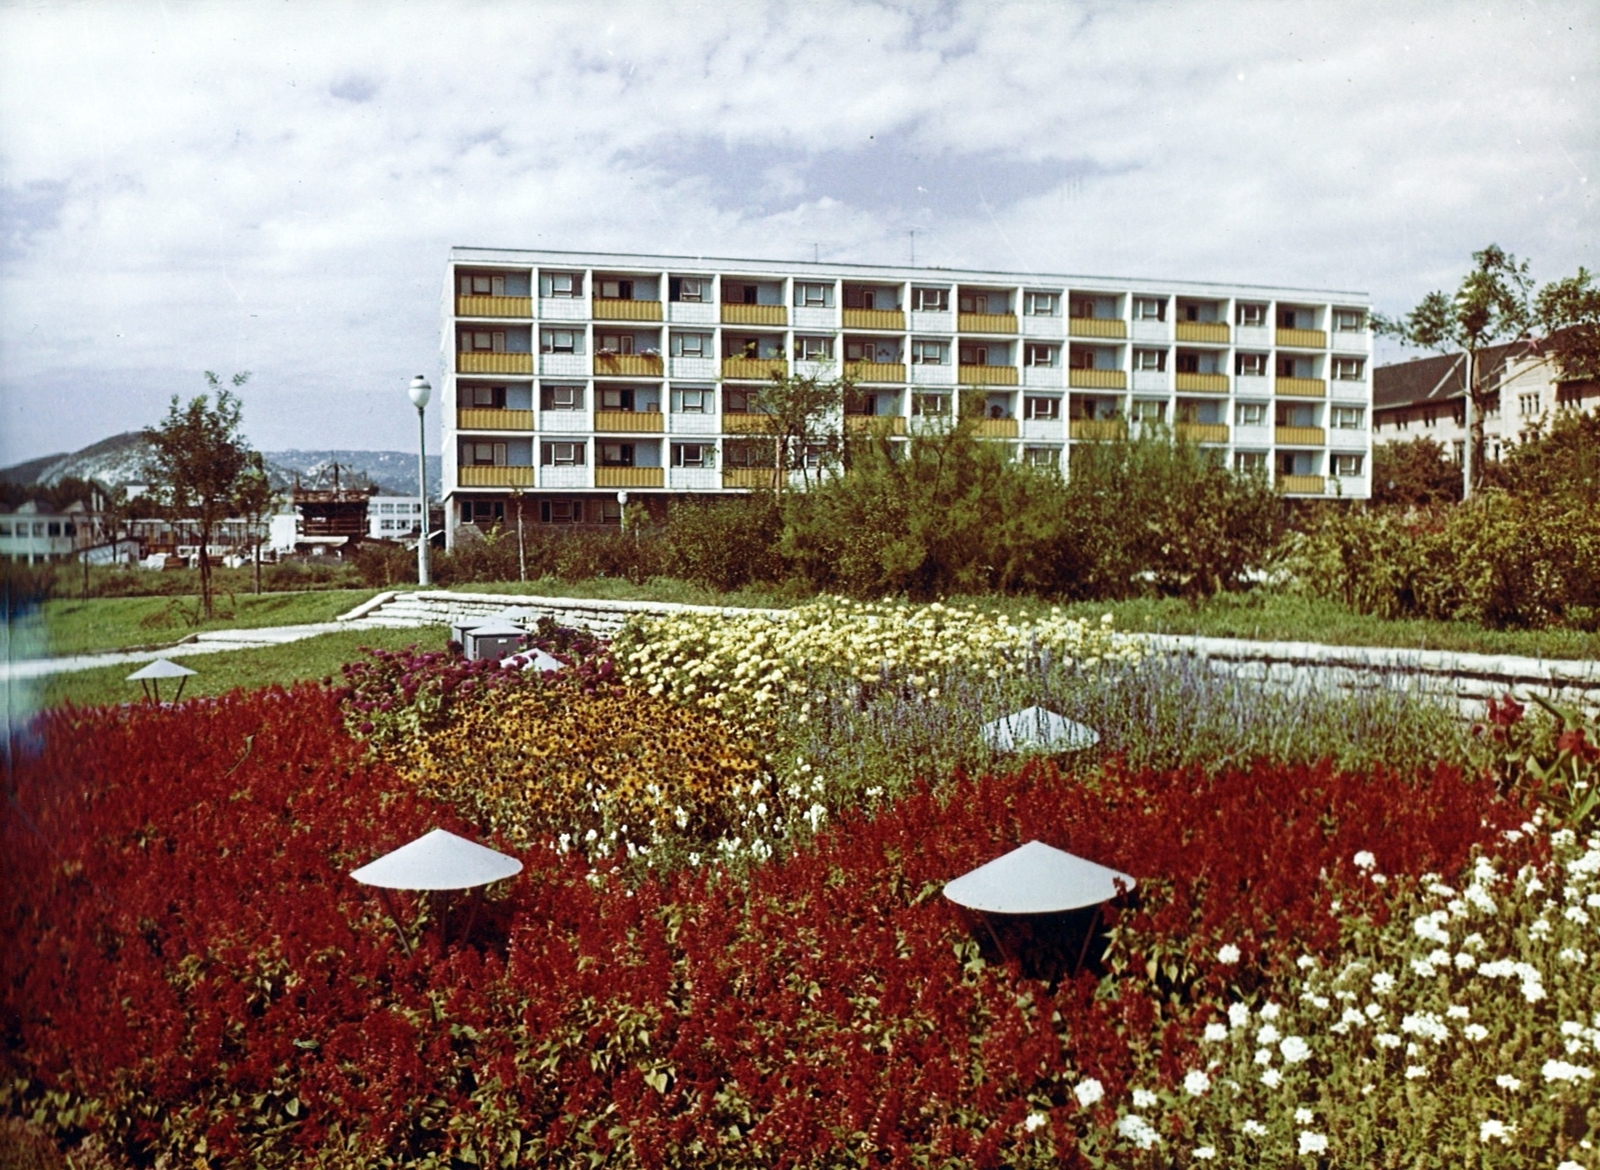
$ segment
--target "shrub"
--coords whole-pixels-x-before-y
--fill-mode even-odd
[[[786,568],[776,549],[780,528],[780,514],[772,496],[758,493],[750,496],[719,500],[675,502],[669,511],[663,534],[662,570],[666,575],[728,593],[745,585],[781,581]]]

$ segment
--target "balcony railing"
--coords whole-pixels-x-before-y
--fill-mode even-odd
[[[1180,321],[1175,323],[1175,336],[1177,341],[1186,341],[1219,344],[1227,344],[1230,339],[1229,325],[1225,322],[1200,322]]]
[[[726,488],[747,489],[775,489],[778,484],[778,471],[774,468],[725,468],[722,473],[722,486]]]
[[[1215,393],[1226,394],[1229,389],[1229,380],[1227,374],[1180,372],[1175,375],[1175,385],[1177,390],[1181,392]]]
[[[1326,333],[1321,330],[1314,330],[1290,328],[1277,328],[1276,333],[1276,345],[1283,347],[1308,348],[1326,348]]]
[[[906,381],[906,367],[903,363],[847,362],[844,368],[845,377],[859,382],[902,383]]]
[[[787,362],[781,358],[737,358],[724,358],[722,365],[722,377],[729,379],[755,380],[768,381],[775,375],[787,376]]]
[[[594,428],[595,432],[616,433],[643,433],[652,432],[659,433],[664,431],[664,415],[658,411],[640,411],[596,410],[594,418]]]
[[[602,320],[641,321],[660,321],[664,318],[660,301],[595,298],[592,303],[592,318]]]
[[[1099,389],[1125,389],[1128,375],[1123,371],[1073,368],[1069,370],[1069,386],[1076,388]]]
[[[479,408],[459,408],[457,412],[457,430],[533,430],[534,418],[532,410],[518,410]]]
[[[490,296],[457,296],[456,301],[456,316],[461,317],[499,317],[532,318],[532,297]]]
[[[732,434],[771,434],[776,430],[777,420],[768,415],[757,413],[727,413],[722,416],[722,432]]]
[[[723,303],[721,307],[721,320],[723,324],[772,325],[782,326],[787,324],[786,307],[779,305],[752,305]]]
[[[1074,337],[1123,338],[1127,337],[1127,327],[1125,322],[1119,319],[1074,317],[1069,319],[1069,335]]]
[[[457,352],[457,371],[465,373],[518,374],[533,374],[533,355],[529,353]]]
[[[1176,426],[1176,435],[1181,440],[1200,443],[1226,443],[1229,439],[1229,429],[1226,423],[1191,423],[1179,422]]]
[[[1012,386],[1019,384],[1019,373],[1016,367],[995,365],[960,365],[958,373],[958,382],[963,385],[977,385]]]
[[[892,330],[904,331],[906,327],[904,311],[898,310],[856,309],[846,308],[843,311],[843,328],[848,329]]]
[[[1076,440],[1110,440],[1122,438],[1127,434],[1126,422],[1121,419],[1104,419],[1100,420],[1082,419],[1070,420],[1069,431],[1070,438]]]
[[[594,371],[596,375],[662,377],[663,365],[660,355],[626,354],[599,352],[594,355]]]
[[[852,433],[861,433],[895,435],[903,435],[907,433],[907,421],[904,416],[890,415],[846,415],[844,421],[846,430]]]
[[[458,469],[458,484],[463,487],[532,487],[534,480],[533,475],[534,469],[530,466],[463,466]]]
[[[1320,494],[1325,492],[1325,478],[1320,475],[1281,475],[1277,476],[1277,486],[1280,491],[1301,494]]]
[[[1304,397],[1324,397],[1326,388],[1324,380],[1313,378],[1278,377],[1275,381],[1275,392],[1280,395]]]
[[[988,313],[963,313],[958,313],[958,331],[964,333],[1013,334],[1018,331],[1018,321],[1016,315],[1011,313],[994,314]]]
[[[996,419],[990,418],[982,418],[977,420],[974,432],[976,436],[983,438],[1016,438],[1019,434],[1019,427],[1018,420],[1011,418]]]
[[[1277,426],[1275,430],[1275,442],[1280,445],[1303,446],[1323,446],[1325,441],[1325,433],[1322,427],[1306,426]]]
[[[600,466],[595,468],[595,488],[662,488],[665,482],[664,469],[659,467],[614,467]]]

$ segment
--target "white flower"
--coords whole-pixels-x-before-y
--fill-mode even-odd
[[[1380,1005],[1373,1003],[1368,1003],[1364,1010],[1366,1015],[1369,1019],[1376,1020],[1383,1014]]]
[[[1557,956],[1560,961],[1579,965],[1583,965],[1587,960],[1587,956],[1582,950],[1568,947],[1561,950]]]
[[[1326,1152],[1328,1146],[1328,1140],[1325,1135],[1308,1131],[1301,1131],[1298,1137],[1298,1154],[1303,1155]]]
[[[1158,1103],[1158,1097],[1154,1092],[1141,1088],[1135,1088],[1132,1092],[1132,1100],[1135,1108],[1154,1108]]]
[[[1250,1015],[1249,1008],[1243,1003],[1232,1003],[1228,1009],[1230,1025],[1235,1028],[1243,1027],[1248,1023]]]
[[[1286,1063],[1295,1064],[1304,1062],[1311,1057],[1311,1048],[1305,1040],[1298,1036],[1288,1036],[1280,1043],[1280,1050]]]
[[[1269,1002],[1260,1009],[1259,1014],[1265,1020],[1273,1020],[1279,1017],[1281,1013],[1281,1007],[1277,1003]]]
[[[1308,955],[1302,955],[1296,961],[1297,967],[1302,970],[1308,970],[1314,968],[1317,964],[1317,960],[1314,956]]]
[[[1281,1075],[1277,1069],[1269,1067],[1263,1071],[1259,1079],[1261,1083],[1270,1089],[1275,1089],[1281,1084]]]
[[[1353,863],[1357,868],[1365,870],[1372,870],[1376,865],[1376,860],[1375,856],[1372,852],[1363,850],[1356,853],[1353,859]]]
[[[1546,1061],[1541,1069],[1541,1073],[1547,1081],[1575,1081],[1592,1079],[1594,1074],[1591,1069],[1555,1059]]]
[[[1386,995],[1394,988],[1396,981],[1395,977],[1387,972],[1379,972],[1372,975],[1371,986],[1375,995]]]
[[[1260,1066],[1270,1066],[1273,1058],[1271,1049],[1267,1048],[1259,1048],[1254,1055],[1254,1063]]]
[[[1194,1148],[1191,1152],[1191,1156],[1197,1160],[1213,1160],[1216,1156],[1216,1152],[1214,1148],[1209,1146],[1201,1146]]]
[[[1431,1012],[1421,1012],[1404,1016],[1401,1025],[1402,1032],[1431,1040],[1437,1043],[1442,1043],[1449,1037],[1448,1028],[1436,1014]]]
[[[1314,1113],[1311,1109],[1304,1107],[1300,1107],[1295,1110],[1294,1117],[1295,1123],[1299,1125],[1308,1125],[1312,1123],[1314,1119]]]
[[[1248,1136],[1255,1137],[1266,1137],[1269,1131],[1265,1125],[1253,1119],[1246,1119],[1241,1125],[1241,1131]]]
[[[1186,1076],[1184,1082],[1184,1089],[1190,1096],[1199,1096],[1205,1094],[1211,1087],[1210,1077],[1205,1072],[1198,1070],[1191,1070]]]
[[[1203,1035],[1203,1039],[1208,1042],[1216,1042],[1226,1040],[1228,1033],[1228,1029],[1224,1024],[1214,1022],[1206,1026]]]
[[[1515,1132],[1515,1125],[1509,1125],[1497,1119],[1491,1118],[1480,1123],[1480,1142],[1486,1143],[1493,1139],[1498,1139],[1504,1144],[1510,1144],[1511,1134]]]
[[[1417,1079],[1427,1076],[1428,1072],[1427,1066],[1417,1065],[1408,1065],[1405,1070],[1405,1075],[1406,1079]]]
[[[1454,964],[1458,969],[1467,970],[1473,968],[1476,964],[1476,959],[1470,954],[1465,951],[1461,951],[1456,954],[1454,958]]]
[[[1521,1088],[1522,1084],[1521,1080],[1513,1075],[1505,1074],[1501,1074],[1494,1079],[1497,1086],[1510,1091],[1517,1091]]]
[[[1447,1008],[1446,1017],[1454,1019],[1469,1019],[1471,1014],[1469,1006],[1452,1004]]]
[[[1240,960],[1241,954],[1237,946],[1230,943],[1222,946],[1218,951],[1217,958],[1220,963],[1227,964],[1235,964]]]
[[[1264,1025],[1258,1030],[1256,1039],[1259,1044],[1272,1046],[1279,1040],[1280,1034],[1274,1025],[1269,1023]]]
[[[1035,1112],[1029,1114],[1022,1125],[1027,1132],[1032,1133],[1047,1124],[1047,1117],[1043,1114]]]
[[[1074,1094],[1082,1107],[1087,1108],[1095,1104],[1104,1098],[1104,1089],[1102,1083],[1094,1078],[1087,1078],[1079,1083],[1073,1090]]]
[[[1400,1037],[1396,1035],[1388,1033],[1379,1033],[1374,1036],[1374,1042],[1378,1047],[1388,1049],[1394,1049],[1399,1047],[1401,1043]]]
[[[1556,1170],[1585,1170],[1585,1168],[1575,1161],[1569,1160],[1565,1160],[1558,1164]]]
[[[1159,1134],[1147,1121],[1135,1114],[1128,1114],[1119,1119],[1116,1127],[1118,1134],[1142,1150],[1149,1150],[1161,1142]]]

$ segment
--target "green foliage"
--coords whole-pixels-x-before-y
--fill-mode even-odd
[[[670,507],[664,532],[661,568],[666,575],[726,593],[750,584],[783,580],[787,569],[776,551],[782,516],[775,500],[764,492],[750,496],[677,502]]]
[[[1531,719],[1525,717],[1527,708],[1508,695],[1501,701],[1490,700],[1485,720],[1472,728],[1472,762],[1494,778],[1503,793],[1534,788],[1557,824],[1585,835],[1600,826],[1600,723],[1578,710],[1535,693],[1530,696],[1539,709]]]
[[[786,472],[798,470],[809,482],[812,466],[820,471],[837,465],[841,452],[838,422],[846,400],[853,392],[853,383],[845,378],[829,380],[816,377],[774,373],[755,395],[755,410],[768,416],[776,442],[777,467]],[[780,491],[784,480],[779,478]]]
[[[1372,455],[1372,504],[1377,505],[1399,505],[1409,507],[1424,507],[1460,501],[1462,493],[1462,471],[1443,445],[1425,436],[1408,442],[1375,444]]]
[[[1591,283],[1591,275],[1581,266],[1575,276],[1552,282],[1539,291],[1535,304],[1535,314],[1548,336],[1548,342],[1561,377],[1566,380],[1591,379],[1600,378],[1600,289]]]
[[[1582,413],[1574,411],[1559,413],[1550,426],[1510,448],[1500,467],[1510,491],[1555,501],[1564,501],[1575,507],[1600,508],[1600,413]]]

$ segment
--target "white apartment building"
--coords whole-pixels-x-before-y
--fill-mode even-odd
[[[619,491],[641,498],[745,492],[773,481],[771,444],[753,394],[772,373],[852,377],[861,393],[842,427],[905,436],[950,423],[962,410],[979,411],[978,434],[1010,445],[1017,457],[1070,474],[1072,448],[1147,422],[1165,423],[1236,468],[1262,468],[1281,492],[1297,496],[1368,497],[1371,407],[1369,303],[1365,294],[1344,291],[969,270],[595,253],[458,248],[451,251],[443,301],[443,490],[450,533],[461,524],[528,523],[606,523],[620,518]]]
[[[376,495],[369,499],[367,508],[368,526],[368,535],[370,539],[398,540],[415,538],[421,530],[423,522],[423,506],[420,497]]]

